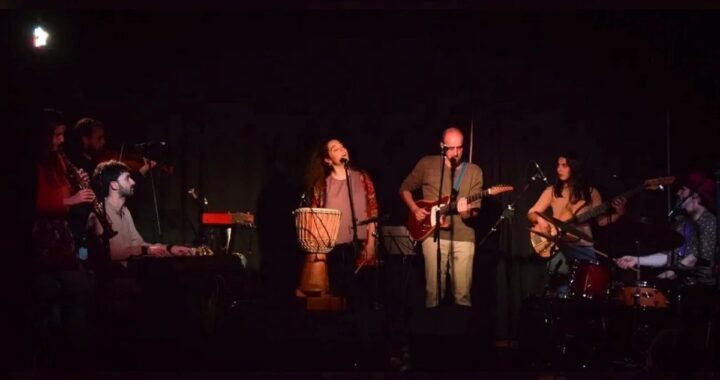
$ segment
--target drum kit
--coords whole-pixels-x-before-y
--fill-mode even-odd
[[[623,274],[631,274],[615,266],[610,255],[592,248],[603,261],[593,260],[574,261],[569,266],[566,277],[559,281],[550,281],[543,295],[528,297],[523,303],[521,314],[520,344],[528,353],[528,357],[533,358],[532,366],[574,368],[578,369],[606,367],[624,363],[623,367],[644,365],[646,353],[654,337],[661,331],[670,327],[674,316],[679,313],[683,278],[692,275],[693,268],[675,266],[635,269],[632,278],[618,279]],[[616,256],[625,255],[642,256],[657,252],[670,251],[682,245],[684,241],[682,236],[668,227],[652,223],[647,219],[638,219],[623,224],[624,233],[613,236],[613,242],[608,247]],[[551,217],[545,217],[547,221],[557,227],[558,235],[545,237],[560,246],[563,233],[582,237],[583,233],[570,224],[558,221]],[[657,280],[658,274],[669,269],[678,274],[678,278],[672,281]],[[584,240],[594,243],[590,236],[583,236]],[[558,291],[554,287],[568,289],[564,292]]]

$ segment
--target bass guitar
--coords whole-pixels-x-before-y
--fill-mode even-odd
[[[563,221],[576,227],[585,223],[591,219],[607,213],[612,207],[612,203],[619,198],[629,198],[644,190],[655,190],[663,186],[671,184],[676,180],[673,176],[645,180],[642,185],[633,188],[609,200],[576,215],[570,217]],[[547,229],[542,230],[537,226],[533,227],[530,232],[530,242],[534,252],[539,256],[543,258],[549,258],[553,256],[556,246],[554,239],[557,235],[557,229],[552,224],[548,223]],[[579,238],[571,235],[563,235],[562,237],[564,242],[571,242],[579,240]]]

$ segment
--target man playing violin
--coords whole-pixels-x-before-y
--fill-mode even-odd
[[[83,117],[77,121],[73,128],[72,149],[68,152],[70,161],[77,167],[81,169],[86,173],[92,174],[99,163],[105,161],[112,159],[118,159],[118,155],[110,151],[106,148],[105,127],[101,121],[88,117]],[[86,246],[87,235],[86,226],[91,206],[86,204],[73,208],[70,212],[68,219],[71,230],[75,239],[76,246],[81,248]],[[145,176],[150,169],[155,166],[156,162],[142,159],[140,166],[136,168],[139,173]]]
[[[88,117],[84,117],[77,121],[73,129],[73,142],[74,148],[69,153],[69,157],[76,167],[80,168],[91,174],[93,173],[97,164],[96,158],[105,148],[106,141],[104,124],[97,120]]]
[[[70,158],[76,166],[84,170],[88,173],[93,173],[98,163],[112,159],[118,160],[120,158],[118,154],[107,149],[105,137],[105,127],[103,123],[93,118],[85,117],[79,120],[75,125],[73,130],[75,137],[75,144],[77,148],[74,153]],[[157,163],[144,157],[140,157],[132,162],[123,161],[130,167],[131,171],[136,171],[145,176]]]

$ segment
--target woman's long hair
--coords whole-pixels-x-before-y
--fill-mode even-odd
[[[562,197],[562,191],[566,182],[569,190],[570,203],[574,204],[582,200],[590,203],[590,188],[585,180],[584,165],[583,160],[573,153],[568,152],[558,155],[558,158],[565,158],[570,170],[570,175],[567,181],[564,182],[558,179],[553,186],[554,194],[557,198]]]
[[[61,161],[60,155],[56,152],[52,151],[53,140],[56,128],[64,124],[63,117],[61,112],[53,109],[43,109],[42,116],[37,122],[37,128],[39,128],[37,149],[38,155],[38,164],[44,168],[49,182],[56,185],[62,185],[67,182],[67,178],[65,168]]]
[[[305,188],[310,194],[315,187],[320,186],[325,187],[325,180],[327,176],[331,174],[332,167],[325,162],[325,159],[329,158],[328,143],[334,139],[325,139],[319,143],[312,153],[305,172]]]
[[[324,161],[329,158],[328,143],[334,140],[341,141],[337,138],[328,138],[321,141],[314,150],[309,161],[305,174],[305,189],[311,194],[313,189],[317,187],[324,189],[326,182],[326,178],[331,174],[333,169],[331,165]],[[354,170],[352,163],[350,163],[349,168]]]

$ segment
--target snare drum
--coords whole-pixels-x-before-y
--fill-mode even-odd
[[[623,304],[627,306],[637,306],[641,308],[655,308],[660,309],[668,307],[668,300],[664,293],[658,289],[652,284],[647,281],[636,281],[634,286],[625,286],[617,288],[616,296],[621,302]]]
[[[608,269],[602,266],[597,261],[581,261],[572,267],[570,275],[570,296],[574,297],[590,299],[597,298],[605,298],[608,293],[610,281],[610,277]]]

